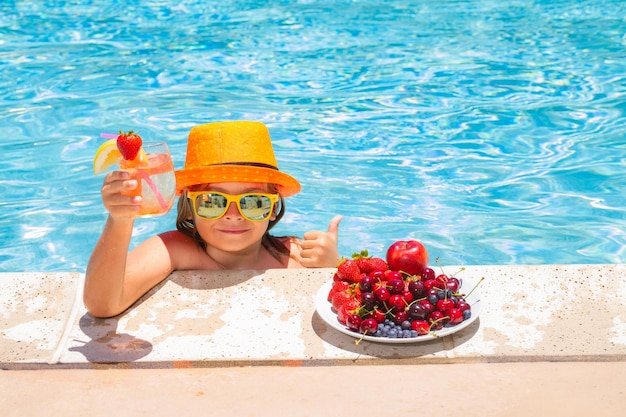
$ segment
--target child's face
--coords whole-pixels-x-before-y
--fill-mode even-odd
[[[194,222],[196,229],[207,245],[226,252],[234,252],[243,251],[259,243],[268,228],[269,221],[276,219],[273,211],[268,219],[261,221],[251,221],[242,216],[236,204],[231,202],[223,216],[215,220],[211,220],[198,216],[194,211]],[[191,191],[214,191],[226,194],[235,195],[249,193],[270,193],[268,184],[262,183],[250,183],[230,182],[190,186]]]

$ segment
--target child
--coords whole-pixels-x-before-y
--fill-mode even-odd
[[[148,238],[129,253],[129,249],[135,216],[142,198],[123,195],[122,191],[133,190],[138,184],[131,177],[132,171],[113,171],[106,176],[101,191],[104,205],[109,213],[103,232],[93,251],[87,267],[83,299],[86,307],[91,314],[98,317],[108,317],[120,314],[144,294],[175,270],[255,269],[317,267],[335,267],[340,259],[337,247],[337,233],[341,216],[335,216],[331,221],[327,232],[315,231],[307,232],[302,240],[292,237],[274,237],[268,232],[283,216],[285,207],[283,198],[300,192],[300,184],[296,179],[278,170],[268,130],[264,124],[257,122],[238,121],[207,124],[194,127],[189,134],[185,168],[176,172],[178,203],[177,229]]]

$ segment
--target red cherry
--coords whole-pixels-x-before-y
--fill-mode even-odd
[[[371,292],[362,292],[360,295],[360,299],[363,306],[366,310],[370,310],[373,309],[377,302],[376,296]]]
[[[388,280],[387,281],[394,279],[398,279],[402,280],[402,275],[400,272],[392,270],[387,270],[383,272],[384,280]]]
[[[460,286],[460,282],[457,278],[453,277],[450,277],[446,283],[447,290],[448,289],[454,293],[457,293]]]
[[[379,288],[381,287],[385,287],[385,289],[387,285],[387,281],[383,280],[381,281],[375,281],[374,284],[374,291]]]
[[[457,303],[456,307],[462,311],[469,310],[471,309],[471,305],[464,300],[458,300]]]
[[[354,314],[349,314],[346,318],[346,325],[350,330],[358,332],[363,319],[357,314],[352,313]]]
[[[394,318],[394,322],[397,324],[401,324],[402,322],[407,321],[409,317],[407,312],[405,311],[400,311],[398,312],[397,312]]]
[[[430,296],[432,295],[437,296],[439,292],[441,290],[435,287],[433,287],[426,292],[426,296]]]
[[[394,278],[387,281],[387,287],[390,293],[393,294],[399,294],[403,292],[405,288],[404,281],[401,279]]]
[[[372,318],[376,320],[376,322],[381,323],[385,321],[386,315],[383,311],[377,308],[376,308],[371,315],[371,319]]]
[[[430,326],[428,322],[424,320],[416,320],[412,322],[411,321],[411,326],[412,330],[415,330],[418,334],[419,335],[425,335],[429,333]]]
[[[427,308],[418,302],[419,303],[414,303],[409,306],[407,310],[409,317],[410,320],[425,320],[429,313],[433,311],[428,311]]]
[[[449,277],[445,274],[439,274],[435,279],[440,282],[445,284],[449,279]]]
[[[443,299],[439,299],[437,302],[437,307],[436,305],[437,310],[447,315],[447,310],[448,310],[455,307],[455,304],[453,300],[449,298],[445,298]]]
[[[380,288],[376,288],[375,292],[376,298],[380,301],[385,302],[389,299],[391,295],[389,291],[386,287],[378,287]]]
[[[426,290],[424,284],[424,282],[420,280],[411,280],[408,284],[408,289],[413,295],[416,298],[423,296]]]
[[[424,299],[417,302],[424,307],[428,315],[435,311],[435,306],[426,299]]]
[[[451,325],[455,325],[461,323],[463,320],[463,312],[458,308],[454,308],[454,307],[447,310],[447,316],[449,316],[449,322]]]
[[[372,318],[367,318],[363,320],[362,321],[359,328],[361,333],[366,334],[372,335],[377,331],[378,327],[378,322]]]
[[[361,291],[366,292],[370,292],[373,290],[374,282],[374,278],[371,277],[373,276],[367,275],[360,280],[359,287]]]
[[[384,276],[383,272],[378,270],[376,271],[372,271],[370,275],[375,282],[378,281],[382,281]]]
[[[444,325],[447,320],[443,313],[439,311],[434,311],[428,316],[427,321],[431,324],[432,328],[433,329],[438,330],[442,329]]]
[[[429,280],[424,281],[424,286],[426,290],[427,291],[431,289],[436,287],[439,284],[437,280],[433,279],[429,279]]]
[[[389,297],[388,301],[387,301],[389,305],[394,311],[399,312],[405,310],[407,304],[406,303],[403,298],[401,294],[394,294]]]
[[[427,267],[428,268],[425,268],[421,275],[423,280],[435,279],[436,275],[435,271],[431,268]]]
[[[402,297],[405,302],[407,305],[411,303],[414,299],[414,298],[413,294],[409,291],[405,291],[402,293]]]

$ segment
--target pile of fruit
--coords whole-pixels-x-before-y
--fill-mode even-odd
[[[333,284],[327,298],[337,315],[338,320],[350,330],[367,336],[397,338],[411,338],[433,333],[433,331],[456,325],[471,317],[471,306],[466,300],[466,295],[461,293],[461,281],[455,277],[442,273],[438,275],[428,265],[428,252],[421,242],[413,240],[395,242],[387,251],[385,259],[368,256],[367,250],[353,255],[351,259],[344,259],[339,265],[333,279]]]

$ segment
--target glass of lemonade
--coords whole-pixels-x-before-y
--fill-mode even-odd
[[[137,174],[134,178],[136,179],[138,184],[136,188],[127,193],[126,195],[141,196],[142,200],[138,217],[146,217],[159,216],[168,212],[172,206],[175,199],[176,191],[176,183],[173,163],[166,142],[144,142],[142,148],[145,153],[145,157],[140,159],[140,163],[135,160],[130,161],[124,160],[120,161],[120,168],[125,169],[132,168],[137,170]]]

